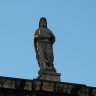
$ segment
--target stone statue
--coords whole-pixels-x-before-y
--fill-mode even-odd
[[[34,35],[34,44],[36,55],[36,56],[40,69],[49,68],[54,68],[54,64],[53,63],[54,59],[53,50],[53,45],[55,41],[55,37],[53,33],[47,28],[47,21],[45,17],[41,17],[39,23],[39,27],[36,31]]]

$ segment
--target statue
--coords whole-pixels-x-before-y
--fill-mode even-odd
[[[40,69],[50,68],[54,68],[54,64],[53,63],[54,59],[53,50],[53,45],[55,41],[55,37],[54,34],[50,31],[51,30],[47,28],[47,21],[45,17],[41,17],[39,23],[39,27],[36,31],[34,35],[34,44],[36,55],[36,56]]]
[[[55,37],[53,33],[51,32],[49,28],[47,28],[47,21],[45,17],[41,17],[39,23],[39,27],[36,31],[34,35],[34,44],[36,55],[36,56],[40,69],[38,72],[38,76],[37,79],[40,80],[45,80],[56,81],[60,81],[60,78],[61,74],[56,72],[56,69],[54,67],[54,63],[53,65],[54,60],[53,49],[53,45],[55,42]]]

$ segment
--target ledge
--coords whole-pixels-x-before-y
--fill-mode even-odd
[[[96,89],[95,87],[91,87],[81,84],[70,83],[64,82],[51,81],[45,80],[41,80],[35,79],[31,80],[25,79],[14,78],[6,77],[0,77],[0,89],[5,89],[9,90],[7,89],[15,90],[19,90],[31,92],[41,92],[39,91],[46,92],[50,92],[59,93],[66,94],[64,93],[69,94],[77,94],[79,96],[83,96],[91,94],[90,96],[93,95],[91,96],[96,96]]]

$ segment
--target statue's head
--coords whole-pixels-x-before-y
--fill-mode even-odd
[[[45,17],[41,17],[39,23],[39,27],[47,28],[47,21]]]

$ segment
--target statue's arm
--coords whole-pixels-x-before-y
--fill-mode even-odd
[[[54,44],[56,40],[54,35],[55,34],[51,33],[51,40],[52,46]]]
[[[35,51],[37,54],[37,38],[35,34],[34,39],[34,45]]]
[[[38,28],[35,32],[34,37],[34,46],[36,54],[37,54],[37,43],[39,34],[38,33]]]
[[[48,29],[49,32],[51,37],[51,41],[52,45],[54,44],[56,40],[54,35],[50,29]]]
[[[56,42],[54,41],[56,40],[54,35],[52,35],[52,43]]]

